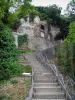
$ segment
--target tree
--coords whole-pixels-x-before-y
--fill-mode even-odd
[[[3,19],[6,17],[4,16],[8,17],[5,15],[8,15],[8,9],[10,6],[9,2],[6,0],[1,0],[0,3],[0,24],[3,23]]]
[[[0,0],[0,24],[6,24],[10,26],[11,26],[16,22],[22,17],[30,13],[32,9],[31,3],[30,5],[31,0]],[[12,10],[9,9],[11,8],[15,11],[13,13]]]
[[[68,17],[69,17],[70,22],[71,22],[75,21],[75,0],[74,0],[70,1],[70,2],[67,6]]]
[[[67,20],[66,19],[64,16],[62,18],[61,13],[62,8],[57,6],[57,5],[54,4],[54,5],[46,7],[36,7],[36,11],[37,9],[40,13],[40,16],[41,20],[46,20],[48,25],[48,32],[51,36],[51,33],[49,33],[50,31],[50,25],[56,26],[60,28],[60,32],[57,36],[56,34],[55,40],[63,39],[66,38],[66,37],[68,33],[69,21]]]
[[[36,11],[37,9],[40,13],[40,16],[41,20],[48,20],[49,23],[49,20],[51,24],[52,23],[54,25],[58,24],[57,23],[57,21],[60,17],[61,12],[61,8],[57,6],[54,4],[54,5],[46,7],[36,7]]]

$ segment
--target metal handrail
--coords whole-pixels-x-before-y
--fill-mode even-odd
[[[56,76],[59,82],[62,86],[63,90],[64,89],[66,93],[66,99],[70,98],[68,99],[73,100],[75,99],[72,99],[72,98],[69,92],[68,87],[69,89],[68,84],[70,81],[68,80],[67,84],[65,84],[65,81],[62,75],[63,74],[60,74],[58,70],[57,70],[55,65],[51,65],[51,68]],[[71,79],[71,80],[75,86],[75,83],[69,76],[69,79]]]
[[[67,76],[66,89],[73,99],[71,100],[75,100],[75,82],[68,76]]]
[[[62,87],[63,90],[64,88],[66,95],[66,99],[69,97],[70,100],[73,100],[70,95],[66,87],[68,87],[66,85],[63,77],[61,73],[60,75],[59,71],[56,72],[56,70],[54,71],[53,67],[54,69],[53,64],[52,66],[53,71],[57,78],[59,82]]]
[[[62,77],[62,73],[61,75],[60,73],[57,69],[55,65],[51,64],[51,67],[48,62],[49,62],[47,56],[45,54],[45,57],[44,57],[41,51],[40,52],[41,56],[40,54],[41,57],[37,57],[40,62],[45,65],[52,69],[53,72],[56,76],[59,82],[62,87],[62,90],[63,88],[66,94],[66,99],[70,98],[68,99],[72,100],[74,100],[74,98],[72,99],[72,97],[69,92],[68,87],[69,79],[67,83],[68,84],[64,83],[67,81],[65,81],[63,75]],[[75,86],[75,82],[70,78],[69,78],[72,82]],[[45,61],[42,60],[45,58],[45,60]],[[75,97],[75,92],[74,95]],[[37,56],[39,56],[38,54]],[[41,58],[42,58],[42,59],[41,60]]]
[[[70,100],[75,100],[73,99],[72,98],[69,92],[67,87],[68,87],[69,80],[66,85],[63,77],[62,74],[60,74],[55,65],[51,64],[51,68],[56,76],[63,89],[66,91],[66,99],[68,99],[68,96]],[[47,60],[45,61],[48,61],[48,62],[46,63],[50,64],[48,63],[49,62],[48,59],[46,55],[45,55]],[[74,84],[75,86],[75,82],[69,77],[72,81]]]

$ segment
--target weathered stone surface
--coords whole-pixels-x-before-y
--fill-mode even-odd
[[[17,33],[14,35],[15,39],[15,43],[18,48],[18,35],[22,35],[27,34],[28,36],[28,47],[31,49],[36,50],[39,46],[41,50],[41,46],[45,48],[48,47],[48,49],[51,45],[51,43],[47,43],[47,41],[53,41],[55,36],[57,35],[55,34],[58,34],[60,30],[59,29],[59,28],[51,26],[49,27],[51,27],[50,30],[50,35],[48,32],[48,26],[46,21],[40,21],[40,19],[37,15],[34,19],[34,23],[33,24],[29,23],[29,18],[25,23],[25,21],[22,17],[21,22],[21,26],[17,29]],[[44,28],[45,29],[41,29],[41,24]]]

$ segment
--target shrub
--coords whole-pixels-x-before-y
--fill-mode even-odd
[[[56,55],[59,61],[59,65],[60,63],[61,67],[64,66],[64,72],[68,74],[66,75],[68,75],[75,80],[75,22],[74,22],[70,24],[69,29],[69,34],[65,40],[64,41],[64,46],[61,51],[61,49],[58,51],[57,49],[57,55]],[[61,47],[61,46],[60,45],[60,47]]]
[[[29,65],[25,66],[24,67],[24,71],[27,73],[31,73],[32,71],[32,67]]]
[[[12,31],[10,30],[11,29],[6,26],[4,26],[2,30],[0,32],[0,79],[6,79],[10,77],[10,71],[11,73],[9,66],[9,62],[12,60],[13,61],[17,59],[17,54],[18,56],[17,50],[15,45],[14,40],[12,33]]]
[[[19,35],[18,38],[18,45],[21,46],[25,41],[27,43],[28,38],[27,40],[27,34],[24,35]]]
[[[75,22],[74,22],[70,24],[69,29],[69,34],[65,40],[64,44],[65,42],[65,49],[67,50],[66,54],[67,64],[68,64],[67,68],[68,68],[71,75],[71,77],[75,79]]]
[[[10,80],[11,84],[17,84],[19,82],[16,80]]]

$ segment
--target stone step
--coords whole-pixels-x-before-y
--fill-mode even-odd
[[[24,60],[20,60],[18,61],[22,63],[23,62],[29,63],[27,62],[29,61]]]
[[[40,69],[45,71],[46,70],[48,71],[45,73],[49,73],[47,72],[51,73],[53,72],[49,69],[43,68],[44,69],[40,68],[36,68],[34,69],[38,72],[35,73],[41,73],[40,70]],[[43,73],[43,72],[42,71],[42,73]]]
[[[65,99],[31,99],[34,100],[67,100]]]
[[[49,71],[50,73],[50,71],[46,69],[47,70],[45,70],[41,68],[39,69],[34,69],[34,72],[37,73],[38,72],[43,73],[43,72],[47,73]],[[38,71],[37,72],[37,70],[38,70]]]
[[[25,61],[21,60],[23,61],[19,61],[19,63],[24,63],[26,61],[24,60]]]
[[[41,76],[37,77],[39,76],[34,76],[34,80],[37,80],[35,79],[40,80],[53,80],[51,79],[55,80],[57,78],[54,76]]]
[[[53,92],[61,92],[62,90],[60,86],[56,87],[51,87],[53,86],[49,87],[48,86],[44,87],[35,87],[33,90],[36,92],[41,93],[45,93],[50,92],[48,93]]]
[[[25,59],[25,57],[24,56],[20,56],[19,59]]]
[[[19,60],[25,60],[24,57],[23,58],[19,58]]]
[[[21,56],[20,54],[19,59],[21,59],[25,58],[22,54]]]
[[[38,77],[43,79],[44,78],[53,78],[51,79],[56,78],[52,73],[35,73],[34,77]]]
[[[46,75],[51,75],[52,74],[53,76],[53,73],[42,73],[38,72],[35,74]]]
[[[44,69],[44,68],[42,69],[42,68],[38,68],[39,69],[35,68],[36,73],[39,72],[41,73],[41,71],[40,70],[43,70],[43,72],[42,72],[43,73],[43,72],[46,72],[47,73],[47,72],[52,72],[50,70]],[[48,71],[46,72],[46,71]]]
[[[36,79],[35,77],[34,82],[35,84],[35,82],[38,83],[54,83],[58,82],[57,79],[38,79],[40,78]]]
[[[19,63],[25,66],[29,65],[29,63]]]
[[[29,64],[29,62],[25,61],[23,62],[18,62],[24,64]]]
[[[51,92],[53,93],[49,92],[51,93],[47,92],[49,93],[35,93],[33,94],[33,98],[38,99],[65,99],[65,94],[62,92]]]
[[[34,87],[45,87],[48,86],[46,87],[54,86],[58,86],[60,84],[56,83],[34,83]]]
[[[35,74],[40,75],[53,75],[53,73],[42,73],[38,72]]]
[[[43,83],[48,82],[56,82],[57,80],[55,76],[51,73],[35,73],[34,78],[34,82],[45,82]]]

